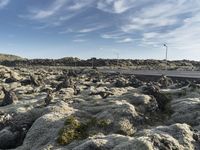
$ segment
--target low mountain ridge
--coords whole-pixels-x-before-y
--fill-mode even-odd
[[[4,54],[0,53],[0,61],[10,61],[21,60],[25,60],[25,59],[19,56],[8,54]]]

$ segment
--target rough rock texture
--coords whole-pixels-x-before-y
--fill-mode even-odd
[[[117,150],[131,150],[133,149],[144,150],[163,149],[161,150],[175,149],[179,150],[180,149],[188,150],[200,148],[200,143],[193,138],[194,132],[190,130],[190,126],[189,126],[185,124],[175,124],[168,127],[166,126],[161,126],[151,129],[141,131],[134,136],[135,137],[124,136],[117,134],[111,134],[106,136],[104,135],[97,135],[89,138],[79,143],[80,142],[74,142],[65,147],[60,149],[84,150],[91,150],[95,149],[102,150],[108,149]]]
[[[22,150],[27,149],[43,149],[41,148],[47,146],[50,144],[54,143],[60,128],[62,127],[66,117],[67,116],[68,116],[75,112],[74,111],[73,109],[69,107],[66,103],[62,102],[63,103],[60,103],[55,106],[50,106],[42,113],[44,114],[35,121],[32,126],[29,130],[25,138],[22,146],[16,149]]]
[[[173,122],[186,123],[194,127],[197,127],[199,131],[200,121],[200,94],[199,90],[190,89],[189,87],[188,92],[186,90],[185,96],[180,98],[174,99],[172,100],[170,104],[171,104],[171,108],[173,111],[173,113],[169,122]]]
[[[4,94],[4,97],[1,103],[0,102],[0,106],[4,106],[9,105],[17,101],[18,101],[18,99],[16,95],[13,91],[10,91],[6,90],[3,86],[2,90]]]
[[[0,105],[0,149],[35,150],[47,150],[54,149],[60,150],[64,149],[71,150],[111,150],[122,150],[141,149],[148,150],[161,149],[165,150],[174,149],[181,150],[200,149],[199,145],[200,141],[200,103],[200,92],[198,83],[194,81],[173,81],[167,77],[163,77],[159,80],[148,81],[145,77],[144,79],[118,73],[113,74],[109,73],[104,73],[96,69],[91,69],[87,68],[74,70],[60,67],[52,67],[9,68],[0,66],[0,82],[1,86],[6,88],[8,93],[14,92],[18,100],[8,105]],[[4,101],[6,96],[5,92],[0,91],[0,103]],[[17,80],[11,80],[13,73],[21,78],[13,77]]]

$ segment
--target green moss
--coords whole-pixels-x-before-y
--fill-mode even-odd
[[[97,126],[101,128],[106,128],[111,124],[106,120],[100,120],[98,121],[97,122]]]
[[[70,125],[74,127],[78,126],[80,124],[76,118],[72,116],[71,116],[68,118],[67,119],[65,122],[65,125]]]
[[[62,145],[65,145],[70,143],[74,140],[83,139],[87,137],[88,136],[86,132],[87,127],[83,124],[82,124],[74,117],[72,116],[68,118],[65,122],[65,123],[64,127],[60,130],[58,139],[57,140],[58,143]]]
[[[57,141],[60,145],[66,145],[70,143],[75,140],[81,140],[86,138],[90,136],[88,135],[94,135],[98,133],[99,132],[94,131],[89,133],[89,129],[97,127],[97,128],[101,128],[105,129],[109,125],[108,121],[104,120],[98,120],[95,118],[90,119],[90,120],[85,123],[80,123],[75,117],[71,116],[65,121],[64,127],[60,130]]]

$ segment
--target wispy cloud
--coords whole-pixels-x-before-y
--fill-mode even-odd
[[[44,23],[44,26],[48,28],[49,27],[54,27],[63,25],[64,26],[66,22],[80,14],[93,4],[94,1],[92,0],[73,0],[75,1],[67,0],[55,0],[51,3],[48,2],[46,6],[45,4],[45,7],[37,6],[31,6],[26,9],[28,9],[28,13],[24,14],[20,14],[18,15],[20,18],[27,19],[40,22],[40,23]]]
[[[7,6],[10,2],[10,0],[0,0],[0,9],[2,9]]]
[[[99,0],[99,2],[97,4],[97,8],[104,11],[112,13],[116,13],[118,14],[126,12],[126,11],[135,6],[136,2],[136,0]]]
[[[152,5],[148,5],[137,12],[131,14],[127,16],[127,20],[120,26],[122,32],[129,34],[133,34],[138,31],[138,37],[141,37],[139,41],[143,45],[152,45],[153,47],[158,46],[160,47],[163,43],[167,42],[174,49],[180,49],[184,50],[199,49],[200,47],[200,29],[197,27],[200,26],[200,3],[196,0],[179,0],[175,1],[167,0],[162,2],[156,3]]]
[[[72,4],[68,7],[68,10],[76,11],[86,7],[88,7],[95,1],[91,0],[74,0]]]
[[[126,35],[126,34],[118,31],[118,32],[107,33],[101,34],[101,37],[105,39],[120,39],[125,37]]]
[[[200,46],[200,28],[199,30],[200,22],[200,13],[197,14],[191,18],[184,19],[184,24],[181,26],[177,28],[166,33],[153,32],[145,33],[143,35],[143,42],[144,44],[147,43],[154,45],[158,45],[162,43],[167,42],[173,49],[186,50],[199,50]]]
[[[30,10],[31,16],[29,16],[33,19],[44,19],[51,16],[55,15],[64,5],[65,3],[66,5],[66,0],[54,0],[56,1],[47,8],[43,10],[35,9]]]
[[[98,25],[94,27],[84,28],[79,30],[78,32],[81,33],[87,33],[96,31],[107,27],[103,25]]]
[[[130,38],[127,38],[117,41],[117,43],[130,43],[134,41],[134,39]]]
[[[151,46],[161,45],[165,42],[169,43],[172,46],[186,49],[187,48],[197,49],[200,48],[200,28],[199,30],[200,22],[200,4],[199,0],[166,0],[162,1],[158,0],[72,0],[54,0],[54,3],[48,3],[45,8],[35,6],[34,9],[29,9],[29,14],[24,16],[34,21],[45,22],[41,29],[51,26],[58,27],[62,25],[60,34],[71,34],[76,38],[73,42],[81,42],[85,41],[81,35],[87,35],[88,40],[92,34],[96,33],[104,40],[112,40],[117,43],[127,43],[134,42],[136,38],[139,45],[153,45]],[[0,0],[0,6],[3,1],[3,0]],[[110,30],[107,28],[109,23]],[[80,37],[76,35],[80,33]],[[98,17],[99,23],[97,20]]]
[[[59,34],[66,34],[74,32],[71,28],[68,28],[64,30],[59,32]]]
[[[88,40],[84,39],[74,39],[73,42],[86,42]]]

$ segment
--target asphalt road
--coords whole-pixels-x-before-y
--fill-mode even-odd
[[[101,67],[98,67],[98,69],[100,72],[111,73],[118,73],[125,74],[136,75],[141,76],[139,75],[146,76],[160,76],[164,74],[165,75],[169,77],[173,77],[184,78],[196,79],[200,80],[200,71],[186,71],[168,70],[136,70],[128,68],[126,69],[122,68],[118,69],[120,68]],[[90,68],[92,67],[75,67],[57,66],[51,66],[50,68],[62,68],[73,69],[77,69]],[[40,68],[41,68],[41,66],[37,66]],[[44,68],[48,66],[43,66]],[[49,68],[49,66],[47,67]]]
[[[149,76],[160,76],[164,74],[165,75],[171,77],[175,77],[188,78],[192,78],[196,79],[194,78],[200,79],[200,71],[178,71],[172,70],[174,71],[164,70],[139,70],[123,69],[100,69],[100,71],[110,73],[116,73],[118,72],[122,74],[138,75]]]

